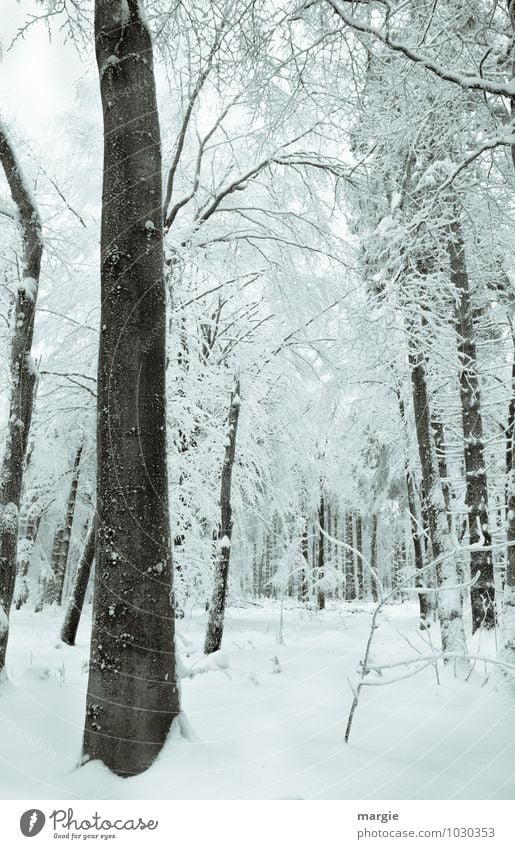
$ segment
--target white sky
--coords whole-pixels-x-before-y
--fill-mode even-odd
[[[31,27],[23,39],[19,39],[9,51],[9,45],[19,29],[28,18],[31,12],[41,14],[42,7],[31,0],[22,0],[18,3],[13,0],[2,0],[2,31],[0,36],[2,51],[2,60],[0,64],[0,112],[9,122],[13,122],[36,141],[44,144],[51,137],[54,117],[73,105],[75,94],[75,82],[84,72],[86,66],[82,65],[72,44],[64,44],[62,35],[54,23],[52,30],[52,43],[45,25],[38,23]]]

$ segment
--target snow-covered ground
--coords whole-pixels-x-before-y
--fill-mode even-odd
[[[515,787],[515,690],[493,673],[485,683],[485,666],[478,663],[467,681],[463,670],[441,669],[439,686],[432,667],[394,684],[363,688],[349,746],[343,740],[352,695],[346,678],[355,678],[369,629],[371,606],[333,605],[322,614],[308,613],[294,607],[285,610],[284,645],[279,644],[279,605],[267,602],[264,606],[233,607],[228,611],[222,655],[209,661],[206,673],[182,680],[183,707],[192,731],[189,740],[173,732],[162,754],[147,774],[131,779],[115,778],[98,762],[76,769],[81,743],[87,672],[89,613],[83,618],[77,647],[70,648],[59,642],[60,611],[14,613],[8,662],[9,681],[0,685],[0,792],[1,798],[178,799],[514,799]],[[414,606],[388,606],[374,640],[373,659],[386,662],[429,653],[418,630]],[[183,665],[198,670],[206,663],[201,653],[206,614],[196,609],[177,625],[189,648],[180,641]],[[481,653],[494,651],[483,638]],[[395,670],[396,677],[407,672],[405,667]]]

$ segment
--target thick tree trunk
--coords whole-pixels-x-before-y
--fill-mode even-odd
[[[80,472],[80,462],[83,446],[81,441],[75,455],[64,523],[63,527],[58,530],[54,539],[51,567],[53,574],[47,584],[47,602],[61,605],[72,530]]]
[[[460,591],[457,587],[457,579],[455,557],[450,536],[445,501],[440,480],[435,444],[431,424],[431,414],[427,387],[425,359],[422,355],[410,349],[409,356],[411,375],[414,413],[428,522],[433,554],[436,564],[437,586],[437,609],[441,632],[442,647],[444,651],[466,651],[466,645],[462,614]],[[410,346],[414,343],[410,338]]]
[[[31,424],[36,371],[31,355],[35,313],[42,254],[41,224],[37,209],[25,182],[22,171],[6,131],[0,121],[0,158],[17,212],[23,243],[23,258],[22,277],[18,285],[13,313],[10,361],[10,395],[6,442],[0,476],[0,673],[4,670],[9,631],[9,618],[15,585],[17,552],[18,518],[22,490],[24,466]]]
[[[161,751],[172,723],[180,708],[175,666],[172,565],[167,476],[165,375],[166,365],[166,308],[164,274],[161,147],[150,32],[141,16],[139,0],[95,1],[95,40],[104,118],[104,168],[101,239],[101,302],[97,421],[97,503],[96,564],[91,651],[83,753],[84,760],[99,759],[118,775],[127,776],[143,772]]]
[[[95,519],[93,519],[88,531],[83,550],[75,575],[72,590],[69,598],[66,612],[61,631],[61,640],[71,646],[75,645],[76,637],[88,584],[95,555]]]
[[[448,247],[451,280],[456,290],[455,320],[460,368],[459,380],[464,441],[464,455],[466,479],[466,502],[468,513],[469,542],[472,549],[470,553],[471,574],[481,573],[479,579],[471,589],[472,620],[473,632],[482,627],[489,629],[495,627],[495,596],[492,552],[486,548],[491,545],[491,535],[489,526],[487,481],[482,422],[480,389],[477,364],[475,337],[469,280],[465,260],[465,249],[459,220],[455,218],[450,225]]]
[[[237,431],[240,406],[240,381],[236,378],[231,396],[228,419],[224,460],[222,472],[220,501],[221,519],[218,537],[218,550],[215,568],[213,592],[209,613],[204,648],[205,655],[219,650],[222,642],[228,582],[231,543],[233,522],[231,497],[232,479],[235,458]]]

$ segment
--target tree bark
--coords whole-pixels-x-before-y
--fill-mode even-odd
[[[209,612],[204,649],[205,655],[220,650],[222,642],[230,560],[230,551],[233,525],[231,496],[232,476],[235,458],[237,431],[240,406],[240,381],[236,378],[231,396],[229,411],[224,460],[222,472],[220,501],[221,519],[218,537],[218,550],[215,568],[213,592]]]
[[[356,555],[355,560],[357,579],[357,599],[362,600],[365,596],[365,591],[364,568],[362,558]],[[356,514],[355,518],[356,536],[356,545],[355,543],[356,552],[362,555],[363,553],[363,526],[361,514]]]
[[[25,460],[32,418],[34,389],[36,378],[36,370],[31,355],[36,305],[43,248],[40,217],[6,130],[0,121],[0,158],[17,212],[23,245],[23,258],[22,277],[17,289],[14,307],[9,368],[10,372],[10,386],[9,415],[5,448],[0,475],[0,673],[4,670],[9,631],[9,618],[14,590],[16,573],[18,522]]]
[[[465,259],[465,249],[461,227],[456,214],[450,225],[448,247],[451,280],[456,290],[455,321],[460,368],[459,378],[462,420],[464,439],[464,455],[466,479],[466,502],[468,515],[469,542],[471,547],[470,562],[472,576],[479,572],[481,577],[471,589],[472,625],[473,633],[481,627],[488,629],[494,628],[496,619],[493,562],[492,552],[486,548],[491,545],[491,535],[489,525],[487,479],[484,450],[481,403],[470,287]]]
[[[89,528],[82,553],[75,576],[74,581],[61,631],[61,640],[71,646],[75,645],[76,637],[88,584],[95,555],[95,529],[96,519],[94,518]]]
[[[350,601],[356,599],[356,590],[354,578],[354,552],[348,548],[344,548],[345,577],[345,600]],[[345,543],[352,548],[354,543],[353,536],[353,518],[352,513],[348,509],[345,514]]]
[[[410,338],[409,362],[411,371],[413,406],[428,522],[433,554],[436,563],[437,587],[437,608],[441,633],[442,647],[444,651],[466,651],[466,643],[462,615],[460,591],[457,587],[455,556],[450,538],[446,508],[440,479],[434,439],[431,423],[431,414],[427,387],[425,358],[421,354],[414,351],[412,347],[414,340]]]
[[[323,491],[320,496],[318,520],[319,524],[318,555],[317,582],[317,608],[321,610],[325,609],[325,604],[326,600],[323,585],[325,570],[325,555],[324,536],[323,532],[325,529],[325,501]]]
[[[371,584],[372,598],[374,602],[378,602],[379,598],[377,583],[374,574],[377,573],[378,566],[377,549],[378,514],[374,511],[372,514],[371,541],[371,546],[370,563],[371,567],[374,571],[371,575]]]
[[[72,530],[80,472],[80,461],[84,443],[80,442],[75,455],[65,517],[64,524],[56,533],[53,546],[51,567],[53,573],[47,584],[47,602],[61,605]]]
[[[406,451],[404,465],[408,508],[415,561],[415,587],[427,586],[428,580],[427,574],[423,571],[425,564],[423,541],[424,530],[422,517],[418,517],[416,490],[414,479],[411,471],[408,454]],[[431,627],[432,613],[429,598],[426,593],[418,593],[420,618],[420,629]],[[407,439],[407,428],[404,402],[399,393],[398,399],[401,424],[404,438]]]
[[[120,776],[136,775],[149,767],[161,750],[180,707],[175,667],[172,564],[167,477],[165,376],[166,364],[166,308],[164,275],[161,146],[153,64],[152,41],[137,0],[95,1],[95,39],[104,121],[104,166],[101,237],[101,304],[97,415],[97,492],[96,575],[94,591],[92,640],[83,750],[83,760],[99,759]]]

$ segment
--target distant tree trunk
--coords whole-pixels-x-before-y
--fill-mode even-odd
[[[448,473],[446,453],[444,424],[441,418],[433,415],[431,419],[431,423],[435,444],[440,479],[446,508],[449,531],[452,531],[452,523],[451,492],[448,477]]]
[[[231,396],[228,419],[224,460],[222,472],[220,501],[221,519],[218,537],[218,549],[215,567],[213,593],[209,613],[204,648],[205,655],[219,650],[222,642],[230,560],[230,550],[233,526],[231,497],[232,477],[235,458],[236,443],[240,404],[240,381],[236,378]]]
[[[409,362],[411,369],[411,376],[413,399],[413,406],[425,497],[425,503],[433,554],[436,564],[437,586],[437,609],[441,632],[442,647],[444,651],[467,650],[462,615],[460,592],[457,588],[457,578],[455,558],[449,531],[446,507],[441,485],[433,433],[431,425],[431,414],[427,387],[425,359],[420,353],[416,353],[412,348],[414,340],[410,338]]]
[[[88,584],[95,555],[95,517],[89,528],[80,560],[74,578],[73,587],[69,598],[66,612],[61,631],[61,640],[71,646],[75,645],[76,637]]]
[[[362,559],[363,551],[363,528],[362,519],[360,514],[356,514],[355,518],[356,538],[355,549],[356,547],[355,565],[357,577],[357,599],[364,599],[365,594],[364,568]]]
[[[471,574],[481,573],[479,579],[471,589],[472,621],[473,633],[481,627],[488,629],[494,628],[496,619],[493,562],[492,551],[487,549],[491,544],[491,534],[489,526],[487,479],[483,435],[480,389],[477,365],[474,325],[469,282],[465,259],[465,249],[460,223],[456,215],[449,227],[448,248],[451,280],[456,290],[455,311],[455,321],[460,367],[459,379],[464,443],[464,454],[466,478],[466,502],[468,513],[469,542],[472,549],[470,553]]]
[[[325,551],[324,540],[325,520],[325,503],[323,491],[320,496],[318,520],[320,529],[319,531],[318,552],[317,587],[317,606],[319,610],[325,609],[325,600],[324,582],[325,572]]]
[[[17,289],[12,319],[10,362],[10,394],[6,441],[0,475],[0,673],[4,670],[9,631],[9,619],[16,577],[18,520],[23,481],[24,466],[31,425],[36,371],[31,355],[34,325],[42,252],[41,224],[38,211],[26,183],[22,170],[3,124],[0,121],[0,159],[17,213],[17,218],[23,242],[23,255],[22,276]]]
[[[300,601],[309,601],[308,573],[309,569],[309,547],[308,526],[308,522],[306,519],[303,529],[301,543],[301,551],[305,564],[301,571],[299,589]]]
[[[168,501],[165,380],[166,362],[166,305],[164,276],[161,144],[150,33],[140,11],[140,0],[111,3],[95,0],[95,42],[104,120],[104,163],[101,238],[101,301],[97,415],[97,491],[96,574],[93,608],[93,624],[83,752],[83,760],[99,759],[120,776],[136,775],[149,767],[161,750],[180,707],[175,668],[172,563]]]
[[[51,565],[53,574],[47,585],[47,602],[61,605],[72,530],[80,472],[80,461],[84,443],[80,442],[75,455],[67,503],[66,514],[64,524],[55,534]]]
[[[378,516],[375,511],[372,514],[371,541],[370,565],[376,575],[378,568],[377,547]],[[371,588],[373,601],[377,602],[379,600],[379,596],[377,582],[372,572],[371,577]]]
[[[415,583],[416,587],[428,586],[428,576],[424,569],[425,563],[423,541],[424,531],[423,520],[418,517],[416,489],[410,466],[408,452],[406,452],[404,466],[410,526],[415,559]],[[429,598],[427,593],[418,593],[421,628],[429,628],[433,617]],[[398,392],[398,400],[400,417],[403,436],[406,441],[408,434],[404,402],[402,398]]]
[[[345,516],[345,541],[346,545],[352,548],[344,548],[345,576],[345,597],[348,602],[356,599],[356,589],[354,579],[354,554],[352,550],[354,546],[353,533],[353,518],[351,510],[347,509]]]
[[[34,546],[36,540],[42,514],[41,509],[36,510],[32,507],[28,516],[25,534],[23,538],[18,539],[18,571],[16,579],[14,597],[15,609],[20,610],[22,606],[26,603],[29,597],[29,590],[28,577]]]

